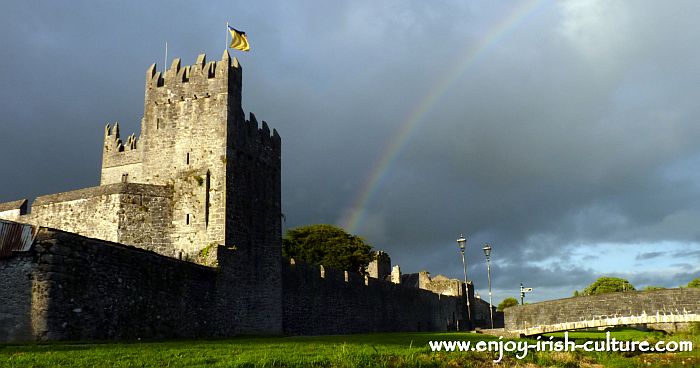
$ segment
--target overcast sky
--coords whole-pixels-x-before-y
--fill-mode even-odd
[[[462,278],[462,267],[456,240],[462,232],[468,240],[468,272],[482,296],[487,296],[485,260],[480,248],[488,241],[493,247],[494,301],[517,295],[520,282],[536,290],[526,297],[531,301],[567,297],[604,275],[627,277],[638,289],[647,285],[677,287],[700,275],[700,22],[700,1],[616,1],[317,1],[279,1],[223,2],[13,1],[4,3],[0,17],[2,84],[0,88],[0,153],[3,163],[0,202],[98,185],[103,125],[119,120],[124,136],[140,130],[146,67],[155,62],[162,68],[166,40],[170,59],[180,56],[184,65],[193,64],[199,53],[206,52],[210,60],[219,59],[224,49],[226,21],[249,34],[251,53],[235,52],[244,69],[243,107],[278,130],[283,140],[283,210],[288,228],[313,223],[336,223],[365,238],[376,248],[387,251],[404,272],[429,271]]]

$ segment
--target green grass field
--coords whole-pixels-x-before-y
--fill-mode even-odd
[[[308,337],[241,337],[223,340],[140,341],[115,343],[63,343],[8,345],[0,345],[0,367],[241,367],[491,367],[496,353],[476,352],[431,352],[427,341],[434,340],[461,340],[474,342],[498,339],[489,335],[458,333],[393,333],[389,334],[374,334]],[[616,353],[531,353],[523,360],[516,359],[513,354],[508,354],[498,366],[507,367],[531,367],[540,366],[573,367],[646,367],[650,366],[683,367],[700,366],[700,359],[697,350],[691,353],[622,356]],[[613,333],[620,339],[626,336],[635,339],[657,339],[660,335],[621,330]],[[600,333],[595,332],[581,337],[589,339],[599,337]]]

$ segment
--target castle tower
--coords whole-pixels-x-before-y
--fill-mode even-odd
[[[118,124],[106,127],[101,180],[101,185],[123,182],[162,185],[173,189],[172,221],[172,256],[196,257],[205,247],[220,244],[239,246],[277,242],[281,231],[280,218],[280,136],[263,122],[261,128],[253,114],[246,121],[241,104],[242,69],[237,60],[226,51],[220,61],[207,62],[205,54],[199,55],[194,65],[182,66],[179,58],[174,60],[168,70],[163,73],[156,71],[156,64],[147,69],[144,108],[140,138],[133,135],[122,141]]]
[[[125,141],[121,139],[118,125],[106,127],[101,180],[101,186],[123,182],[155,185],[172,190],[169,252],[150,248],[170,256],[201,260],[201,256],[208,256],[210,262],[216,262],[221,270],[221,318],[233,318],[238,321],[235,332],[281,332],[281,140],[276,130],[271,131],[266,122],[259,123],[253,114],[246,120],[241,103],[242,69],[238,62],[225,51],[220,61],[206,61],[205,55],[199,55],[194,65],[181,67],[180,59],[175,59],[168,70],[163,73],[156,71],[155,63],[147,69],[144,108],[140,137],[131,135]]]

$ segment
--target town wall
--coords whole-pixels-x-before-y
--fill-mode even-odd
[[[215,291],[218,274],[215,269],[181,261],[138,248],[84,237],[62,231],[40,228],[33,249],[0,261],[0,295],[3,301],[0,306],[0,341],[43,340],[68,339],[72,340],[201,337],[221,335],[220,322],[213,312]]]
[[[353,273],[285,260],[282,295],[279,301],[280,316],[259,313],[259,308],[269,309],[270,297],[240,283],[241,259],[232,248],[221,246],[212,251],[218,252],[219,267],[209,267],[171,258],[143,249],[86,237],[54,229],[40,228],[33,245],[28,251],[16,252],[9,258],[0,260],[0,341],[121,339],[232,336],[237,334],[274,332],[296,335],[372,332],[454,330],[463,315],[464,307],[463,298],[436,294],[429,291],[403,286]],[[276,326],[282,321],[284,329]]]
[[[401,285],[345,271],[341,271],[292,260],[286,260],[283,269],[283,302],[284,334],[298,335],[345,334],[349,333],[415,331],[433,331],[456,330],[458,322],[463,316],[465,305],[463,297],[440,295],[429,291]]]
[[[34,267],[32,254],[23,253],[9,259],[0,259],[0,312],[0,343],[7,342],[33,340],[34,338],[32,326],[31,312],[32,304],[32,276]]]

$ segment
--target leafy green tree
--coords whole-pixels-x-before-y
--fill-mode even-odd
[[[515,306],[519,304],[517,300],[517,299],[510,297],[505,299],[500,303],[499,304],[497,308],[498,311],[502,311],[507,308]]]
[[[700,288],[700,278],[695,278],[697,279],[692,280],[688,283],[687,287],[692,288]]]
[[[583,290],[582,295],[594,295],[606,293],[627,291],[631,291],[636,290],[632,284],[628,281],[624,279],[612,277],[601,277]]]
[[[574,290],[573,295],[573,297],[578,297],[580,294],[578,290]]]
[[[321,224],[298,227],[287,231],[282,242],[282,254],[286,257],[332,268],[363,273],[371,259],[371,252],[372,246],[366,243],[362,238],[348,233],[342,229],[332,225]]]

